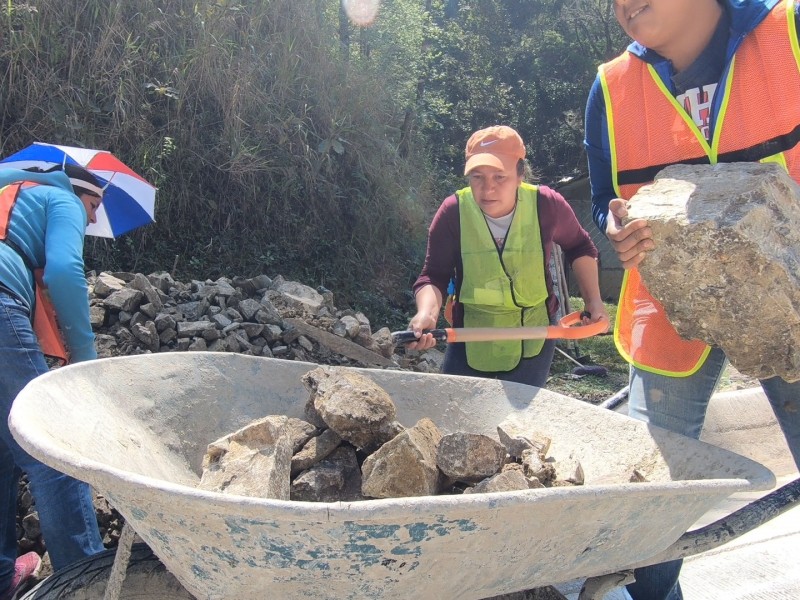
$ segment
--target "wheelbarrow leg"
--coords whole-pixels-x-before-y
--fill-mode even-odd
[[[482,600],[569,600],[555,588],[551,586],[546,587],[537,588],[491,597]]]
[[[579,594],[578,600],[602,600],[608,592],[614,589],[635,582],[632,569],[586,579]]]
[[[131,550],[135,536],[135,531],[126,519],[123,526],[117,548],[113,565],[109,577],[103,600],[118,600],[120,596],[124,580],[126,576],[131,554]]]

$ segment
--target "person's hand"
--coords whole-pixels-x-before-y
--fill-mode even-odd
[[[626,201],[618,198],[610,201],[607,221],[606,234],[613,246],[623,267],[629,269],[635,267],[644,260],[647,251],[652,250],[655,246],[652,237],[652,231],[645,219],[636,219],[623,226],[621,221],[627,214]]]
[[[585,303],[584,310],[581,314],[582,318],[581,320],[583,325],[586,325],[600,321],[605,321],[607,326],[605,331],[608,331],[610,326],[610,320],[602,300],[598,300]]]
[[[412,318],[409,324],[408,329],[414,332],[419,341],[407,343],[406,348],[413,350],[426,350],[435,346],[437,342],[432,334],[428,333],[422,334],[423,330],[435,329],[438,320],[427,311],[420,311]]]

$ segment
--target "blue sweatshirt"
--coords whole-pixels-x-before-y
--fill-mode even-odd
[[[19,181],[32,181],[42,185],[21,190],[11,216],[7,237],[22,249],[36,268],[44,267],[44,277],[72,363],[96,358],[94,338],[89,319],[88,286],[84,272],[83,251],[84,235],[87,223],[87,214],[82,202],[74,193],[68,178],[62,171],[44,174],[0,168],[0,187]],[[15,250],[0,242],[0,284],[16,296],[31,310],[34,305],[34,287],[32,274]]]
[[[744,39],[767,15],[780,0],[724,0],[725,13],[718,28],[709,45],[691,66],[678,75],[674,72],[670,61],[636,42],[631,43],[626,51],[651,64],[669,90],[676,96],[691,88],[707,88],[711,83],[721,90],[724,86],[724,78],[731,60]],[[585,119],[585,145],[587,153],[592,194],[592,216],[600,231],[605,234],[609,202],[617,196],[614,188],[605,104],[599,76],[593,84],[587,103]],[[707,136],[712,137],[722,95],[715,93],[710,108]],[[795,17],[800,28],[800,4],[797,4]],[[786,101],[799,102],[800,98],[794,96]]]

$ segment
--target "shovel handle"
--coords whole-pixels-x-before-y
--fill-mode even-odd
[[[418,339],[412,330],[405,330],[401,331],[392,332],[391,336],[394,343],[396,345],[418,341]],[[448,329],[434,329],[422,331],[425,334],[432,334],[436,341],[448,341]]]
[[[581,339],[604,333],[607,329],[608,325],[606,321],[600,321],[586,325],[580,325],[582,318],[586,313],[576,312],[564,316],[557,325],[544,327],[492,328],[448,328],[427,330],[423,332],[432,334],[437,341],[457,342],[534,339]],[[392,339],[396,345],[418,341],[412,330],[392,332]]]

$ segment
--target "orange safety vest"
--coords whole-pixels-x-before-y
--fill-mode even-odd
[[[723,94],[712,140],[708,142],[690,117],[671,94],[652,66],[627,53],[600,67],[599,73],[605,100],[615,190],[619,198],[630,199],[641,186],[651,182],[660,170],[671,164],[716,164],[720,162],[776,162],[782,165],[794,180],[800,182],[800,103],[796,94],[800,87],[800,48],[795,20],[795,0],[784,0],[745,38],[731,62],[724,86],[717,89]],[[617,312],[615,339],[620,353],[634,366],[653,372],[673,376],[689,376],[701,367],[711,349],[703,341],[682,339],[667,318],[662,305],[651,296],[642,282],[636,268],[626,271]]]
[[[43,354],[53,358],[64,364],[69,363],[69,356],[58,325],[55,313],[43,280],[43,269],[31,269],[28,258],[22,255],[16,247],[11,246],[22,258],[28,268],[32,270],[34,276],[35,292],[35,303],[32,322],[34,331],[36,335]],[[0,189],[0,242],[7,243],[8,227],[12,211],[17,199],[21,187],[31,187],[38,184],[30,182],[17,182],[6,186]]]

